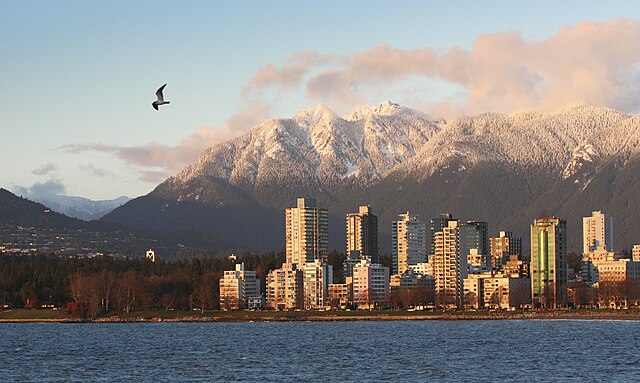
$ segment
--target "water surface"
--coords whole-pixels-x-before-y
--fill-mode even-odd
[[[410,382],[440,381],[451,382],[530,381],[640,381],[640,321],[542,320],[495,320],[491,321],[426,321],[239,323],[171,323],[81,324],[46,323],[40,324],[0,324],[0,382],[92,382],[115,381],[144,382],[209,382],[213,381],[280,382],[320,381],[343,382],[377,381]]]

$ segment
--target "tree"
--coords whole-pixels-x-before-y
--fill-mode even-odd
[[[110,301],[116,281],[116,274],[112,271],[106,269],[101,271],[100,276],[100,282],[102,287],[104,306],[105,311],[108,312],[110,308]]]
[[[478,297],[476,293],[471,291],[470,291],[466,293],[465,293],[463,298],[464,302],[464,307],[468,309],[473,308],[478,308],[479,304],[478,301]]]
[[[219,275],[213,272],[207,272],[200,277],[194,289],[194,293],[193,295],[195,303],[200,310],[203,315],[206,309],[213,306],[213,302],[216,295],[214,291],[214,286],[219,284]]]
[[[131,269],[124,273],[124,274],[120,281],[119,291],[123,300],[125,312],[130,313],[136,301],[138,293],[139,285],[138,281],[139,277],[139,273],[135,270]]]

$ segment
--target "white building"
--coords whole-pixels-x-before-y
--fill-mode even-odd
[[[152,262],[155,262],[155,252],[151,249],[149,249],[146,253],[146,259]]]
[[[315,199],[307,198],[297,198],[297,208],[286,208],[286,259],[287,263],[296,264],[302,266],[307,263],[319,260],[326,264],[328,255],[328,210],[317,207]]]
[[[246,308],[253,309],[262,306],[262,297],[260,289],[260,279],[256,277],[255,271],[249,271],[244,269],[244,263],[235,265],[235,270],[229,271],[225,271],[223,276],[220,280],[220,307],[223,309],[233,309]]]
[[[353,272],[353,291],[355,303],[360,307],[371,307],[377,304],[384,304],[389,302],[390,297],[389,268],[378,264],[372,264],[370,260],[362,260],[359,264],[355,265]]]
[[[333,283],[333,266],[328,264],[324,264],[317,260],[315,262],[304,264],[306,265],[302,268],[303,274],[303,288],[304,304],[303,306],[305,310],[316,310],[321,309],[329,305],[328,291],[329,285]]]
[[[613,225],[612,218],[608,215],[599,211],[594,211],[590,217],[583,217],[583,253],[587,253],[592,251],[601,246],[610,251],[613,250]]]
[[[297,264],[285,263],[278,269],[271,270],[267,277],[267,307],[277,310],[291,310],[303,307],[303,272],[297,268]]]
[[[464,280],[468,275],[467,254],[461,254],[460,247],[460,240],[459,223],[456,221],[450,221],[445,228],[435,234],[435,253],[429,258],[429,263],[432,264],[434,276],[436,283],[436,293],[439,298],[439,304],[446,307],[462,307],[463,303],[464,289]]]
[[[427,261],[426,231],[426,223],[418,219],[418,216],[408,213],[399,215],[399,220],[392,222],[392,274],[402,274],[411,265],[422,263]]]

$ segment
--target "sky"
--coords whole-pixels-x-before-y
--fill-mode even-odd
[[[376,104],[388,100],[431,114],[435,118],[451,118],[491,111],[506,113],[525,108],[551,110],[575,103],[588,103],[611,107],[629,113],[640,114],[640,2],[634,1],[431,1],[200,1],[174,2],[157,0],[129,2],[41,1],[32,2],[5,0],[0,5],[0,186],[21,195],[62,194],[98,199],[146,195],[164,180],[196,160],[206,148],[238,136],[256,124],[271,117],[291,117],[299,110],[323,103],[341,115],[363,104]],[[157,88],[166,83],[165,96],[171,103],[155,111],[151,106]]]

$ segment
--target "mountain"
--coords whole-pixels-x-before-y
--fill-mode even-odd
[[[46,195],[28,195],[27,198],[35,202],[40,203],[48,207],[52,210],[70,217],[76,218],[87,221],[99,219],[114,209],[122,205],[130,200],[130,198],[123,196],[110,200],[91,200],[83,197],[49,194]]]
[[[6,189],[0,188],[0,224],[9,225],[28,226],[26,227],[35,226],[45,228],[61,228],[76,229],[83,228],[87,226],[85,222],[60,214],[41,204],[33,202],[23,198],[18,197]]]
[[[232,246],[211,235],[201,231],[165,233],[133,228],[106,221],[92,221],[88,222],[58,213],[46,206],[17,196],[5,189],[0,188],[0,245],[11,243],[14,247],[21,243],[21,248],[31,248],[43,253],[54,252],[60,254],[85,254],[89,252],[102,252],[139,257],[144,255],[146,250],[151,247],[164,257],[200,255],[205,251],[212,254],[221,249],[226,249]]]
[[[401,211],[415,212],[426,220],[446,210],[461,219],[488,221],[492,236],[499,230],[512,230],[527,242],[529,224],[535,217],[545,214],[568,218],[569,248],[579,250],[581,245],[581,218],[594,210],[603,210],[615,218],[614,239],[617,249],[627,248],[640,239],[630,228],[640,226],[640,197],[633,191],[640,186],[640,117],[607,108],[585,105],[575,105],[549,112],[525,110],[509,114],[488,113],[446,121],[432,119],[426,114],[389,102],[374,107],[362,106],[343,118],[323,106],[301,111],[292,118],[275,118],[257,125],[241,136],[207,149],[195,163],[164,182],[148,195],[133,200],[107,214],[102,220],[167,231],[198,229],[211,231],[231,243],[255,249],[280,249],[284,247],[284,207],[294,206],[296,196],[317,197],[319,205],[330,209],[330,246],[342,251],[345,240],[344,216],[361,204],[370,204],[380,219],[381,251],[390,253],[390,223]]]

